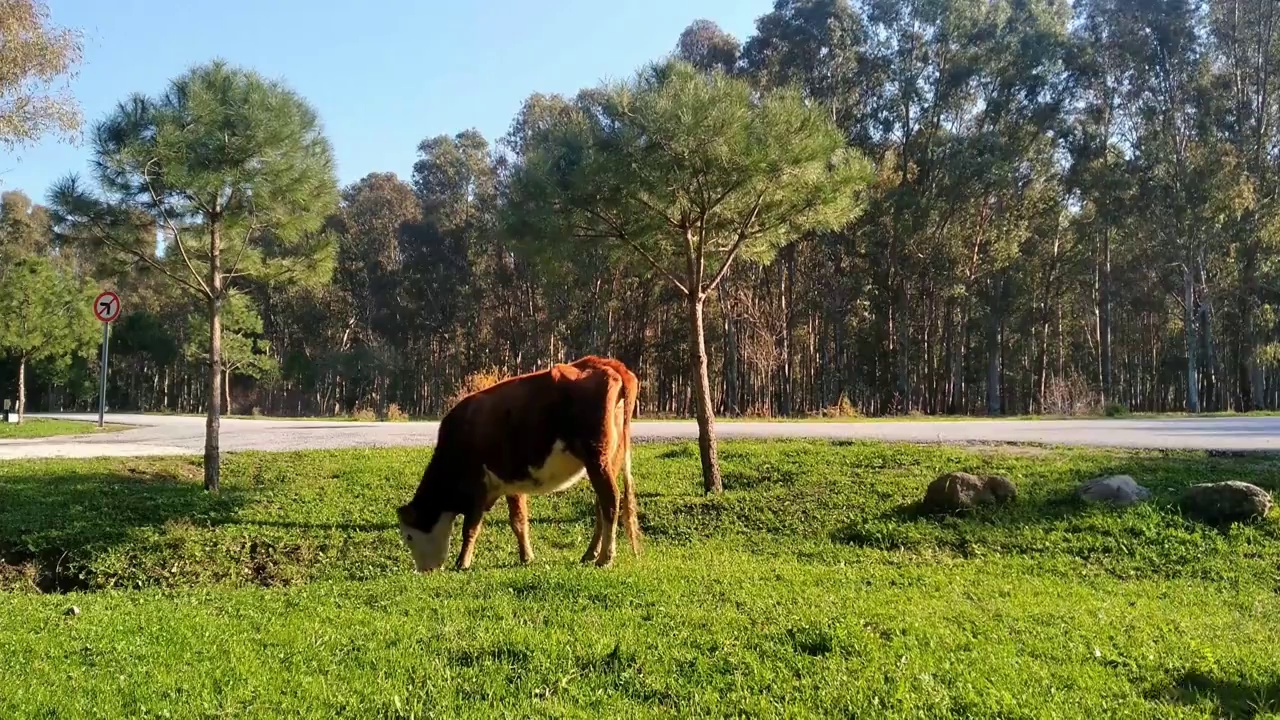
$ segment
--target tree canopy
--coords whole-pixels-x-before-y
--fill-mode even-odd
[[[285,86],[222,62],[200,66],[159,96],[128,98],[91,133],[99,168],[54,193],[47,211],[17,194],[0,199],[0,253],[43,256],[71,276],[118,288],[128,299],[107,394],[115,408],[207,410],[210,367],[193,347],[192,311],[208,316],[212,231],[217,226],[222,302],[242,294],[263,324],[245,334],[278,372],[222,374],[217,395],[236,412],[299,415],[365,413],[439,416],[463,389],[593,352],[618,356],[641,377],[639,413],[648,416],[712,416],[1084,413],[1280,409],[1280,5],[1263,0],[775,0],[745,37],[732,37],[712,16],[694,22],[634,77],[559,94],[535,86],[499,138],[462,126],[404,149],[408,175],[372,168],[337,192],[326,142],[313,110]],[[34,399],[55,407],[91,407],[92,352],[81,351],[62,369],[28,367]],[[0,383],[12,388],[20,366],[11,355],[0,360]],[[699,295],[702,332],[690,332]]]

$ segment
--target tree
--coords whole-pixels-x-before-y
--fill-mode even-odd
[[[0,283],[0,351],[13,356],[18,362],[18,395],[17,410],[20,423],[23,419],[26,402],[26,368],[31,361],[66,359],[75,352],[92,346],[95,335],[95,322],[91,315],[92,294],[88,287],[80,285],[64,273],[58,272],[50,260],[37,256],[28,256],[18,260]]]
[[[249,297],[241,293],[228,294],[223,310],[222,336],[223,400],[224,409],[229,411],[231,406],[230,383],[233,373],[259,379],[269,378],[278,372],[279,366],[270,351],[270,342],[263,337],[263,321]],[[208,362],[209,355],[209,334],[200,330],[208,321],[197,313],[190,316],[189,323],[188,343],[183,349],[186,357]]]
[[[79,128],[81,118],[77,104],[65,88],[55,88],[54,83],[60,78],[70,80],[81,59],[82,41],[78,32],[49,24],[48,10],[43,0],[0,0],[0,145],[10,150],[33,141],[50,132],[56,131],[68,136]]]
[[[50,193],[62,233],[77,236],[134,257],[184,288],[205,305],[210,345],[207,384],[205,487],[216,492],[219,480],[219,423],[223,373],[221,339],[222,310],[235,286],[249,278],[266,283],[313,283],[326,281],[332,271],[333,241],[321,228],[325,219],[337,206],[337,190],[332,152],[313,107],[284,84],[218,61],[195,67],[173,81],[161,97],[132,96],[94,128],[94,171],[103,196],[89,192],[74,175],[62,180]],[[139,217],[157,224],[164,236],[166,252],[158,257],[154,244],[138,233]]]
[[[684,297],[689,341],[688,357],[695,394],[704,490],[718,493],[722,488],[717,458],[704,324],[704,305],[738,258],[764,265],[791,239],[810,232],[841,227],[857,215],[859,193],[869,177],[869,163],[846,147],[841,133],[820,109],[807,105],[796,91],[780,90],[757,97],[747,83],[719,72],[705,73],[685,63],[676,61],[646,68],[632,81],[581,92],[573,118],[535,133],[513,169],[509,200],[512,231],[554,244],[566,240],[606,241],[644,262]]]
[[[681,34],[677,42],[676,57],[700,70],[707,71],[718,70],[727,73],[732,72],[737,64],[741,49],[741,45],[736,38],[722,30],[716,23],[706,19],[699,19],[692,22]]]

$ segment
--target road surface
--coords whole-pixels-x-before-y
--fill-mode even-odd
[[[868,439],[923,443],[1027,443],[1163,449],[1193,449],[1239,451],[1280,451],[1280,417],[1224,417],[1180,419],[1103,419],[1051,421],[983,420],[931,422],[722,422],[716,427],[720,438],[809,438],[839,440]],[[315,449],[429,445],[435,442],[438,422],[387,423],[308,420],[260,420],[223,418],[220,447],[225,451],[250,450],[277,451]],[[204,419],[199,417],[119,414],[107,414],[107,422],[135,426],[127,430],[105,434],[22,440],[0,440],[0,458],[127,456],[197,454],[203,451]],[[691,421],[637,421],[632,425],[636,441],[695,439],[698,427]],[[34,414],[30,416],[96,421],[96,414]]]

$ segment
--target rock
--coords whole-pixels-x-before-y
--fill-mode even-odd
[[[1236,522],[1246,522],[1264,517],[1274,504],[1269,494],[1263,488],[1237,480],[1193,485],[1185,490],[1180,502],[1181,509],[1188,516],[1208,523],[1221,524]]]
[[[80,609],[76,606],[71,606],[64,611],[64,615],[69,616],[76,616],[80,615]]]
[[[1082,484],[1077,490],[1078,497],[1088,503],[1101,503],[1124,507],[1139,503],[1150,497],[1150,491],[1137,483],[1130,475],[1114,475],[1094,479]]]
[[[978,476],[961,472],[946,473],[931,482],[926,491],[921,507],[927,512],[953,512],[972,509],[978,506],[1003,503],[1016,499],[1016,487],[1006,478],[998,476]]]

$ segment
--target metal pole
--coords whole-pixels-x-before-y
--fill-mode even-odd
[[[100,371],[100,392],[99,397],[100,401],[97,428],[104,428],[104,416],[107,382],[106,384],[107,371],[110,323],[103,321],[103,334],[101,358]]]

